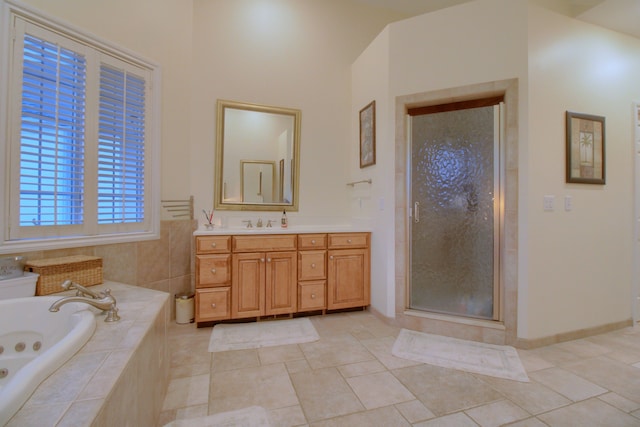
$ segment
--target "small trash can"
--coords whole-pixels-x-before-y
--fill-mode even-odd
[[[175,295],[175,304],[176,324],[184,324],[193,323],[195,319],[194,316],[194,294],[190,293],[181,293]]]

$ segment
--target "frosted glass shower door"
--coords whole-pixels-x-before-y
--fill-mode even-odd
[[[494,320],[498,314],[495,309],[498,284],[499,200],[499,106],[481,107],[411,116],[411,167],[410,188],[412,205],[410,235],[411,263],[409,305],[412,309]]]

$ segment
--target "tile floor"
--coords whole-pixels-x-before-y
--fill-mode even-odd
[[[517,350],[530,379],[529,383],[505,380],[403,360],[391,355],[391,349],[399,330],[386,324],[368,312],[352,312],[310,317],[321,338],[318,342],[248,350],[208,353],[208,344],[211,328],[172,324],[170,328],[170,346],[172,350],[171,379],[160,418],[160,426],[175,419],[194,418],[256,405],[267,409],[274,426],[495,426],[506,425],[524,427],[551,426],[640,426],[640,327],[628,328],[605,334],[531,350]]]

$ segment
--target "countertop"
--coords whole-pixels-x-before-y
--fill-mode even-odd
[[[370,228],[361,226],[345,225],[309,225],[291,226],[287,228],[280,228],[279,226],[269,227],[256,227],[254,224],[253,228],[237,227],[219,228],[215,227],[211,230],[207,230],[202,224],[193,234],[196,236],[219,235],[235,235],[286,234],[326,233],[339,233],[362,232],[371,232]]]

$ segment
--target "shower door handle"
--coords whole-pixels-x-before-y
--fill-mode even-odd
[[[419,223],[420,220],[419,215],[419,207],[420,203],[419,202],[415,202],[414,205],[414,221],[415,223]]]

